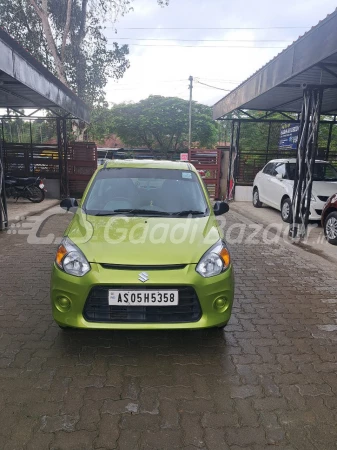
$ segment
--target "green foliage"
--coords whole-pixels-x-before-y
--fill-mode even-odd
[[[3,133],[5,142],[31,144],[39,144],[46,143],[52,139],[56,139],[57,134],[56,125],[56,121],[53,119],[46,119],[26,120],[18,117],[16,118],[3,120]]]
[[[292,155],[296,156],[296,150],[283,150],[279,148],[280,135],[283,122],[286,118],[282,114],[276,113],[268,117],[271,119],[276,119],[280,122],[272,122],[269,130],[269,123],[267,118],[265,123],[260,122],[246,122],[242,119],[240,130],[240,140],[239,145],[240,153],[240,157],[239,161],[241,182],[251,183],[255,175],[270,159],[277,158],[284,156],[288,157]],[[330,161],[335,161],[337,156],[337,125],[333,125],[329,123],[321,123],[319,128],[318,145],[318,158],[326,158],[328,146],[330,130],[331,130],[331,139],[329,157]],[[247,113],[254,117],[260,117],[266,112],[247,111]],[[291,113],[286,114],[296,121],[298,115]],[[321,120],[326,121],[331,120],[331,116],[321,116]],[[239,115],[231,114],[234,119],[243,118],[243,113]],[[226,130],[230,127],[231,121],[227,121]]]
[[[91,117],[91,122],[88,128],[87,132],[89,140],[94,141],[97,143],[101,143],[114,133],[113,121],[113,117],[112,110],[105,106],[98,106],[92,110]]]
[[[102,104],[105,96],[104,88],[111,77],[117,79],[122,78],[129,65],[127,57],[129,50],[127,45],[120,46],[115,42],[109,49],[107,39],[104,34],[104,23],[109,22],[114,22],[119,16],[123,16],[131,10],[133,0],[0,0],[0,26],[19,42],[36,58],[71,88],[85,101],[90,105]],[[158,5],[165,6],[168,2],[163,0],[157,0]]]
[[[54,71],[53,67],[52,58],[49,52],[46,41],[44,37],[41,21],[34,11],[34,9],[24,0],[0,0],[0,26],[27,49],[30,53],[50,70]]]
[[[328,145],[329,136],[330,130],[330,124],[324,123],[325,124],[320,124],[318,140],[318,146],[319,150],[323,150],[327,149]],[[332,128],[331,138],[330,151],[330,156],[333,155],[337,156],[337,125],[333,125]],[[322,120],[327,119],[329,118],[322,116]]]
[[[266,122],[242,122],[240,132],[240,150],[245,151],[253,151],[266,152],[268,145],[268,138],[269,140],[269,150],[274,151],[278,151],[282,120],[286,118],[277,112],[270,116],[270,119],[276,120],[280,120],[279,124],[275,122],[271,124],[270,135],[269,134],[269,123],[266,118]],[[252,117],[259,118],[266,114],[266,112],[260,111],[247,111]],[[297,120],[296,115],[293,115],[294,120]],[[243,113],[239,115],[243,118]]]
[[[266,151],[268,144],[269,124],[267,119],[265,123],[252,123],[254,122],[241,123],[240,140],[240,150],[245,152],[252,151],[258,151],[262,152]],[[274,153],[279,151],[279,146],[280,134],[282,126],[282,119],[286,118],[277,112],[269,118],[280,120],[279,124],[275,122],[271,124],[269,139],[269,152]],[[321,123],[319,128],[318,147],[321,151],[325,151],[327,149],[330,129],[330,123]],[[335,124],[332,129],[330,153],[337,154],[337,127]],[[246,111],[251,115],[255,117],[260,117],[266,112],[250,111]],[[296,121],[297,119],[297,114],[286,113]],[[321,116],[322,121],[332,119],[328,116]]]
[[[126,145],[135,146],[143,145],[151,149],[158,149],[163,152],[187,150],[188,134],[189,102],[175,97],[149,96],[151,97],[134,104],[125,104],[117,105],[112,108],[114,132],[119,136]],[[212,119],[211,108],[194,102],[193,104],[192,125],[192,142],[198,143],[199,147],[212,147],[217,141],[217,128],[216,124]]]

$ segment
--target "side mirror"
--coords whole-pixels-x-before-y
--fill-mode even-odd
[[[283,180],[283,175],[279,173],[277,173],[276,178],[279,180]]]
[[[215,202],[213,209],[215,216],[223,215],[229,211],[229,207],[228,203],[224,202],[216,201],[218,202]]]
[[[76,199],[74,198],[65,198],[67,199],[63,199],[60,203],[60,207],[65,210],[68,211],[73,208],[77,208],[78,207],[78,203]]]

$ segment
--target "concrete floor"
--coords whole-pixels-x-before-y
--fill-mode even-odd
[[[268,227],[271,231],[281,229],[285,240],[291,241],[287,239],[289,227],[289,225],[283,222],[279,211],[264,205],[262,208],[254,208],[251,202],[233,202],[229,204],[231,210],[240,214],[246,218],[257,224],[261,224],[265,227]],[[319,222],[311,222],[308,231],[308,238],[299,246],[304,250],[314,255],[320,256],[327,261],[337,264],[337,247],[330,244],[326,241],[323,228]]]
[[[22,233],[0,233],[0,450],[272,450],[336,450],[337,434],[337,311],[337,286],[335,266],[320,258],[320,263],[308,252],[282,242],[268,242],[262,229],[255,237],[256,244],[249,245],[249,220],[233,211],[226,216],[225,232],[231,229],[231,251],[236,274],[236,295],[232,318],[226,330],[182,331],[75,331],[63,332],[53,323],[49,297],[50,273],[56,250],[56,244],[34,244]],[[50,234],[61,237],[70,219],[70,213],[57,216],[49,215],[38,235],[42,238]],[[245,226],[243,240],[238,238],[239,226]]]
[[[8,217],[9,225],[20,221],[27,217],[38,214],[58,204],[59,204],[60,200],[50,199],[46,199],[40,203],[33,203],[28,200],[20,199],[16,201],[12,199],[7,200]]]

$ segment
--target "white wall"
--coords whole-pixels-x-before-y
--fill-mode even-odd
[[[234,200],[237,201],[246,201],[244,202],[250,201],[248,202],[252,201],[252,193],[253,187],[251,186],[236,186],[235,189],[235,196]]]

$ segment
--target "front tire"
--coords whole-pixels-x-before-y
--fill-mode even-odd
[[[337,245],[337,212],[331,212],[327,217],[324,224],[324,231],[326,238],[329,243],[333,245]]]
[[[32,186],[34,187],[30,188],[30,191],[32,195],[26,198],[29,200],[33,203],[41,203],[45,198],[45,191],[36,186]]]
[[[282,202],[281,209],[281,214],[282,220],[286,223],[291,223],[292,221],[292,204],[290,199],[289,198],[285,198]]]
[[[261,208],[263,204],[262,203],[259,198],[259,193],[258,188],[255,188],[253,191],[253,206],[256,208]]]

